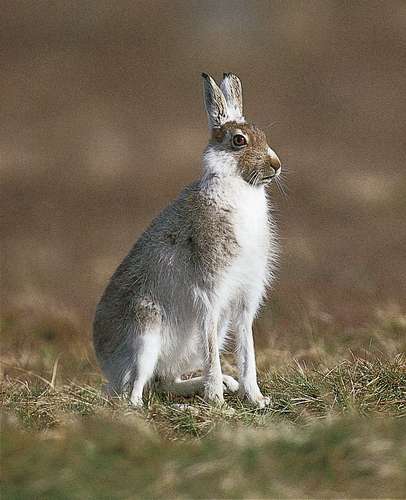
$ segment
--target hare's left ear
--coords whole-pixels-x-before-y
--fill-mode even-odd
[[[206,110],[208,115],[209,127],[212,128],[218,128],[220,127],[229,120],[227,105],[227,103],[222,91],[212,77],[208,74],[202,73],[202,77],[204,78],[204,98]]]
[[[221,81],[220,87],[226,99],[229,119],[240,123],[246,122],[245,121],[243,114],[242,87],[241,81],[235,74],[229,73],[224,73],[222,83]]]

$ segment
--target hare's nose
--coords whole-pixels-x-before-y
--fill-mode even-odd
[[[281,167],[281,163],[276,153],[269,147],[268,148],[268,152],[270,164],[271,166],[274,170],[276,175],[278,175],[280,173]]]
[[[272,155],[271,157],[270,155],[270,163],[275,172],[276,175],[278,175],[281,169],[281,163],[279,159],[276,155]]]

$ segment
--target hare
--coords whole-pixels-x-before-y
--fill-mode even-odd
[[[222,403],[224,389],[235,392],[259,408],[265,407],[270,399],[263,396],[257,383],[252,324],[273,274],[278,247],[273,223],[268,205],[266,187],[281,172],[281,164],[275,152],[269,147],[264,133],[254,125],[246,122],[243,113],[241,81],[235,74],[225,74],[219,87],[211,76],[203,73],[205,103],[211,136],[203,157],[203,172],[201,177],[182,191],[176,200],[163,210],[140,237],[113,275],[97,307],[94,323],[94,345],[99,363],[107,379],[109,392],[128,394],[133,405],[142,406],[144,386],[153,380],[161,384],[164,390],[178,394],[187,395],[201,392],[207,401]],[[235,339],[239,381],[221,372],[220,353],[231,333]],[[181,376],[202,369],[203,376],[184,380]]]

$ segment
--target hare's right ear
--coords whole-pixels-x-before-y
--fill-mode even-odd
[[[229,119],[233,120],[240,123],[244,123],[245,121],[243,114],[243,109],[242,86],[240,79],[234,74],[230,73],[224,73],[220,88],[226,100]]]
[[[209,127],[212,128],[218,128],[228,121],[229,117],[228,116],[227,103],[222,91],[220,89],[212,77],[208,74],[202,73],[202,77],[204,78],[204,98],[206,110],[208,115]]]

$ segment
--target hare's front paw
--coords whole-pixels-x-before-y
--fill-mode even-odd
[[[224,402],[223,391],[223,384],[221,379],[219,383],[208,382],[205,384],[204,391],[204,397],[205,401],[217,404],[223,404]]]
[[[263,409],[271,404],[271,398],[266,396],[263,396],[261,393],[261,395],[253,400],[250,400],[251,403],[255,406],[260,409]]]
[[[239,383],[232,376],[223,374],[223,387],[226,392],[230,393],[234,393],[238,391],[239,389]]]
[[[245,389],[240,390],[240,396],[245,399],[248,400],[250,404],[260,409],[263,409],[271,403],[271,397],[263,396],[259,388],[249,390]]]
[[[129,401],[132,407],[138,409],[142,409],[144,406],[144,404],[142,396],[132,395]]]

